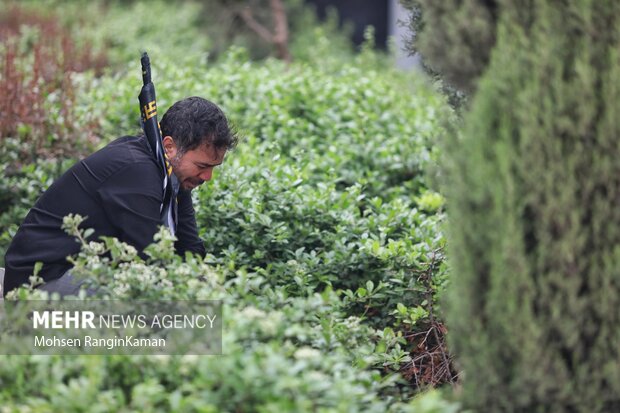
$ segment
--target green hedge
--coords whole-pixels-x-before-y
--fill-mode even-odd
[[[462,137],[454,140],[449,148],[452,165],[449,199],[450,245],[454,274],[448,320],[455,351],[464,369],[463,394],[467,406],[485,411],[520,412],[613,412],[620,408],[620,257],[617,247],[620,241],[620,214],[618,210],[618,145],[620,88],[619,51],[620,6],[614,1],[574,2],[569,6],[550,1],[537,3],[525,12],[518,6],[506,7],[488,71],[483,77]]]

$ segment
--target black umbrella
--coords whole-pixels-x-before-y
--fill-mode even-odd
[[[155,87],[151,79],[150,59],[145,51],[141,58],[143,85],[138,98],[139,98],[142,127],[148,142],[162,173],[164,185],[164,200],[162,205],[160,218],[163,225],[170,229],[173,236],[175,232],[176,214],[176,205],[173,184],[175,178],[172,174],[171,166],[163,151],[162,135],[157,118],[157,111]]]

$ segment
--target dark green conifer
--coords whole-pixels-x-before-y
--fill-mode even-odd
[[[497,39],[466,120],[463,133],[448,145],[448,195],[452,285],[448,303],[449,340],[464,372],[463,395],[466,406],[481,412],[620,412],[620,3],[616,0],[545,0],[534,2],[503,2],[498,12]]]

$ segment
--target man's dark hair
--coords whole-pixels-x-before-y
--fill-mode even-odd
[[[230,128],[226,117],[220,108],[213,103],[203,98],[194,96],[179,101],[173,104],[163,116],[160,125],[163,136],[171,136],[174,140],[178,150],[181,154],[205,144],[213,145],[217,149],[230,149],[236,146],[238,139],[235,132]]]

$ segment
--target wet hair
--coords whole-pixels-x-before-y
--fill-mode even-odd
[[[215,104],[200,97],[189,97],[173,104],[164,115],[161,120],[160,125],[163,137],[170,136],[174,139],[178,151],[182,154],[189,150],[193,150],[204,144],[213,145],[217,150],[224,149],[231,149],[236,146],[238,139],[235,131],[230,128],[226,117],[220,108]]]

